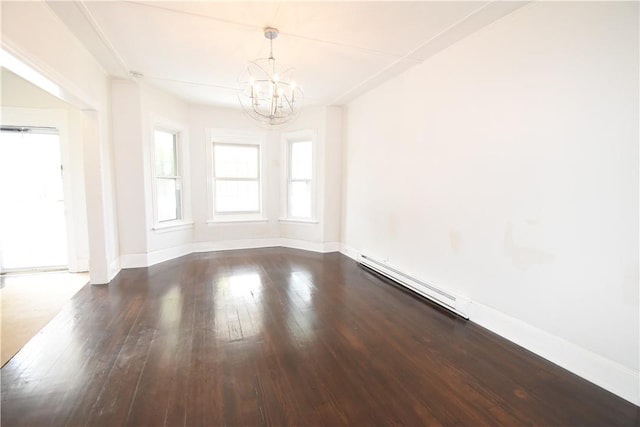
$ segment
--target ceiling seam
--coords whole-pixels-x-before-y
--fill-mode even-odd
[[[228,90],[236,90],[236,88],[228,86],[208,83],[204,83],[184,80],[181,80],[169,78],[153,76],[149,76],[145,75],[145,78],[153,80],[158,80],[171,82],[183,84],[188,84],[200,86],[210,87],[223,89]]]
[[[499,0],[490,0],[484,4],[463,17],[459,20],[442,30],[407,53],[406,56],[400,58],[371,75],[370,77],[362,81],[355,86],[336,98],[328,105],[339,105],[341,100],[365,85],[372,80],[378,77],[385,72],[401,63],[402,61],[410,58],[410,56],[444,34],[476,14],[490,5],[498,1]],[[425,59],[420,59],[415,65],[422,63]]]
[[[91,13],[83,0],[77,0],[73,2],[78,8],[82,14],[101,41],[107,48],[115,58],[122,69],[124,75],[131,79],[130,72],[130,68],[116,49]]]
[[[410,58],[405,54],[400,55],[373,49],[327,40],[310,37],[284,31],[280,31],[279,34],[308,41],[313,41],[319,43],[342,47],[374,55],[388,57],[398,59],[408,59],[418,63],[421,61],[417,58]],[[165,11],[167,12],[186,15],[203,19],[212,20],[226,24],[239,26],[263,31],[264,27],[238,22],[194,13],[151,4],[147,4],[129,0],[122,2],[142,7],[147,7]]]

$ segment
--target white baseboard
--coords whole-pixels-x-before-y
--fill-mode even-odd
[[[76,259],[69,263],[68,267],[68,271],[72,273],[88,272],[89,270],[89,262],[88,258],[79,258],[81,259]]]
[[[354,248],[343,243],[340,243],[340,247],[339,251],[344,255],[356,261],[358,261],[360,254],[360,252]]]
[[[469,320],[497,334],[571,372],[603,388],[640,407],[640,372],[634,370],[542,330],[511,316],[472,300],[469,303]],[[340,244],[340,253],[358,262],[360,251],[345,244]]]
[[[469,316],[470,320],[544,358],[607,390],[640,407],[640,373],[556,336],[534,327],[520,320],[485,305],[472,301],[469,305]],[[323,243],[280,238],[270,238],[266,239],[251,239],[214,242],[203,242],[142,254],[122,255],[121,260],[122,268],[145,267],[194,252],[202,252],[273,247],[286,247],[323,253],[338,251],[350,258],[357,261],[360,253],[356,248],[337,242]]]
[[[87,258],[81,258],[76,260],[76,267],[77,271],[75,272],[88,272],[89,270],[89,259]]]
[[[191,248],[191,252],[208,252],[230,250],[250,249],[274,247],[282,246],[279,238],[265,238],[263,239],[244,239],[238,240],[216,241],[192,243]]]
[[[636,405],[640,406],[640,372],[636,371],[547,332],[485,305],[473,301],[470,307],[470,320],[548,360],[601,387]]]
[[[166,261],[187,255],[193,252],[191,244],[185,245],[163,249],[151,252],[147,254],[147,260],[148,266],[150,266]]]
[[[146,253],[139,253],[135,254],[123,254],[120,257],[122,269],[146,267],[149,266],[148,261],[148,257]]]
[[[128,254],[124,254],[120,256],[122,268],[126,269],[131,268],[140,268],[149,267],[153,265],[189,254],[193,252],[191,244],[184,245],[163,249],[146,253]]]
[[[325,249],[321,252],[325,253],[338,252],[340,251],[340,246],[341,246],[340,242],[328,242],[323,244]]]
[[[318,242],[311,242],[293,239],[281,238],[279,247],[280,246],[289,248],[298,249],[321,253],[335,252],[339,251],[339,246],[340,246],[338,242],[330,242],[326,243]]]
[[[89,269],[90,279],[90,283],[93,285],[100,285],[107,284],[112,281],[115,277],[121,270],[120,257],[113,259],[108,262],[106,271],[97,271]]]
[[[108,271],[109,281],[110,281],[120,272],[121,268],[120,260],[119,257],[115,258],[109,262],[108,267]]]
[[[275,238],[267,238],[263,239],[248,239],[207,242],[200,242],[154,251],[148,253],[128,254],[121,255],[120,262],[122,268],[135,268],[148,267],[166,261],[196,252],[209,252],[229,250],[249,249],[275,247],[285,247],[323,253],[338,251],[340,245],[336,242],[320,243],[322,242],[309,242],[295,239]]]

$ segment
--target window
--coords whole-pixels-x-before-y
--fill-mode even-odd
[[[315,132],[311,130],[303,130],[283,134],[282,144],[283,162],[283,168],[281,194],[282,194],[281,209],[282,216],[281,221],[316,223],[316,198],[315,194],[316,160],[315,156],[316,150]]]
[[[156,223],[159,224],[182,220],[183,216],[182,207],[182,191],[181,172],[180,167],[178,133],[156,128],[154,131],[154,163]]]
[[[312,141],[289,141],[289,148],[288,177],[288,201],[288,218],[312,219],[312,192],[313,162]]]
[[[260,156],[260,144],[245,144],[223,143],[213,142],[213,193],[214,215],[235,214],[259,214],[261,210]]]

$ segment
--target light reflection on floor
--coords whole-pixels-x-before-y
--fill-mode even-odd
[[[312,307],[314,292],[314,287],[309,278],[309,273],[305,272],[296,271],[291,273],[288,282],[288,290],[287,294],[292,307],[296,307],[296,311],[290,310],[288,313],[289,319],[289,325],[295,324],[295,328],[290,326],[291,334],[296,336],[296,339],[300,342],[307,342],[313,340],[315,333],[314,325],[316,322],[316,314]]]
[[[180,329],[180,325],[183,307],[182,306],[182,293],[179,285],[174,285],[166,294],[162,296],[161,301],[160,321],[162,330],[164,331],[168,331],[166,345],[175,346],[178,344],[179,340],[178,330]]]
[[[215,329],[217,341],[238,341],[259,335],[262,331],[264,322],[261,309],[263,294],[263,285],[260,275],[256,272],[251,273],[243,272],[238,274],[219,277],[213,287],[215,302]]]

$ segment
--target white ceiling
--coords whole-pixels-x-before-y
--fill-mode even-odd
[[[368,1],[329,2],[293,1],[266,2],[208,1],[190,2],[50,1],[49,6],[78,37],[113,77],[130,78],[130,71],[135,70],[143,74],[142,80],[192,103],[220,106],[237,106],[236,82],[247,61],[268,56],[269,42],[263,35],[263,27],[270,26],[278,28],[281,34],[274,42],[274,55],[279,65],[296,68],[296,80],[304,88],[306,105],[338,105],[343,104],[521,6],[524,2],[484,1],[446,1],[442,2]]]

